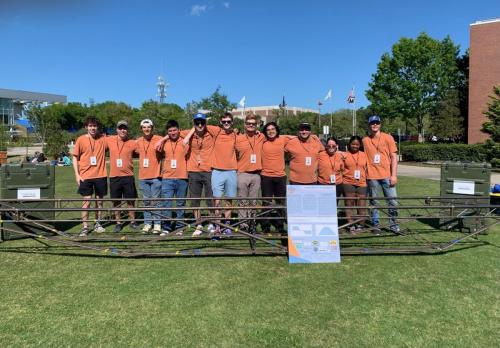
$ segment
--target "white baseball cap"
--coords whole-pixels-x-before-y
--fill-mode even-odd
[[[140,123],[141,128],[143,126],[151,125],[149,126],[154,126],[153,122],[151,121],[153,120],[147,119],[143,119]]]

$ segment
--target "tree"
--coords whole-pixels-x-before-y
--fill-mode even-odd
[[[493,95],[490,96],[490,101],[488,104],[488,109],[484,113],[488,119],[483,125],[481,131],[490,135],[490,139],[487,139],[485,143],[485,148],[487,152],[488,157],[490,161],[493,166],[500,167],[500,85],[498,85],[493,88]]]
[[[221,118],[225,112],[230,111],[236,108],[236,104],[229,101],[228,97],[220,92],[221,88],[220,85],[209,97],[203,98],[198,102],[194,101],[187,104],[186,109],[186,113],[191,116],[200,110],[204,110],[208,111],[209,123],[210,124],[218,125]]]
[[[490,96],[490,101],[488,104],[488,109],[484,113],[487,117],[489,121],[485,122],[482,127],[481,131],[490,135],[492,141],[496,142],[500,142],[500,85],[498,85],[493,88],[493,95]]]
[[[464,120],[460,108],[460,104],[459,91],[455,89],[449,91],[445,98],[439,103],[439,106],[433,115],[431,127],[432,134],[442,139],[446,139],[454,141],[460,141],[464,135]]]
[[[416,39],[402,38],[393,46],[391,54],[385,53],[378,64],[377,72],[372,75],[372,80],[369,85],[370,89],[366,92],[367,98],[371,101],[373,109],[383,117],[394,118],[399,117],[416,127],[419,135],[419,140],[423,141],[424,121],[425,117],[430,115],[434,112],[449,90],[457,88],[460,78],[457,64],[459,48],[453,44],[452,40],[448,37],[440,41],[434,39],[422,32]]]
[[[34,129],[36,138],[43,144],[43,152],[49,157],[55,157],[62,151],[67,151],[67,143],[69,140],[69,134],[65,131],[63,131],[62,124],[68,121],[64,118],[67,117],[67,105],[61,104],[54,104],[47,107],[42,107],[36,104],[31,106],[28,112],[28,117]]]
[[[134,114],[133,108],[126,104],[122,102],[106,101],[106,102],[95,104],[89,107],[88,113],[91,114],[100,120],[105,130],[112,131],[116,128],[116,125],[119,120],[126,120],[127,122],[131,122]]]

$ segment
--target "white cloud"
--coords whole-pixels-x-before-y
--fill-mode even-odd
[[[230,7],[230,2],[223,2],[223,4],[222,4],[224,8],[229,9]]]
[[[197,4],[191,7],[191,13],[189,13],[193,16],[199,16],[203,13],[207,11],[208,7],[206,4],[201,5]]]

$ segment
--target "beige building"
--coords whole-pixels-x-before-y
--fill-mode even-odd
[[[483,112],[487,109],[487,105],[490,100],[489,96],[493,94],[493,86],[500,84],[500,18],[476,22],[470,25],[470,50],[469,73],[469,95],[468,118],[468,143],[471,144],[483,142],[489,135],[481,132],[482,124],[487,120]]]
[[[280,111],[280,108],[277,104],[272,106],[261,106],[249,107],[233,109],[231,112],[233,116],[244,120],[246,114],[250,113],[261,116],[262,123],[266,123],[274,120],[276,113]],[[286,115],[297,115],[301,113],[306,113],[306,112],[318,114],[319,112],[318,110],[305,108],[295,107],[289,107],[285,107]]]

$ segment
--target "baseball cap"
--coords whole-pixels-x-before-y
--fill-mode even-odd
[[[369,117],[368,122],[369,124],[373,122],[381,122],[381,120],[379,116],[377,115],[373,115]]]
[[[206,120],[207,118],[207,116],[205,114],[201,113],[197,113],[193,116],[193,120]]]
[[[301,123],[300,122],[298,129],[299,127],[299,130],[305,129],[307,130],[311,130],[311,125],[309,123],[305,122]]]
[[[117,127],[123,126],[128,127],[128,122],[124,120],[121,120],[117,122],[117,126],[115,127],[119,128]]]
[[[140,125],[141,127],[147,125],[154,126],[153,122],[151,121],[153,120],[147,119],[143,119],[140,123]]]

